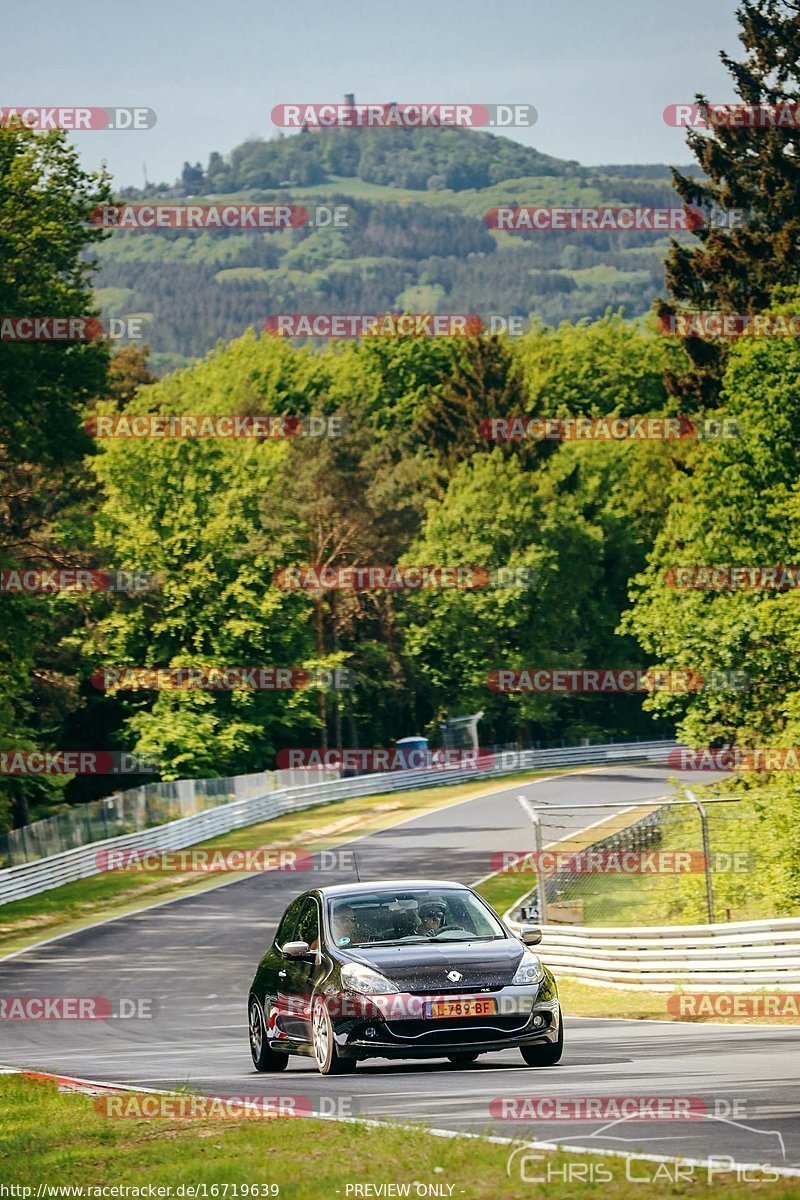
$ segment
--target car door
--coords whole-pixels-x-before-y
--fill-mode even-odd
[[[319,948],[320,940],[320,913],[318,901],[312,896],[306,896],[303,902],[291,940],[307,942],[313,954],[303,959],[290,959],[283,957],[278,973],[278,980],[286,1000],[286,1016],[282,1022],[287,1033],[295,1040],[311,1041],[310,1011],[313,989],[321,973]]]
[[[280,951],[280,947],[293,939],[294,930],[306,897],[302,895],[290,903],[281,919],[273,942],[263,957],[258,968],[256,991],[262,1003],[266,1028],[270,1037],[278,1037],[283,1032],[287,1032],[281,997],[284,990],[284,978],[279,973],[285,969],[286,960]]]

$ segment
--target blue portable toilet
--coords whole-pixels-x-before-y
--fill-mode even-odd
[[[423,768],[429,765],[430,758],[429,745],[429,739],[421,736],[410,736],[399,740],[395,743],[399,758],[405,769]]]

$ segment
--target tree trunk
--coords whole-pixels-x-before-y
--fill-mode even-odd
[[[328,750],[327,710],[326,693],[321,687],[317,693],[317,709],[320,725],[321,749]],[[323,618],[322,597],[318,595],[315,599],[316,633],[316,641],[317,657],[321,660],[324,656],[324,641]]]

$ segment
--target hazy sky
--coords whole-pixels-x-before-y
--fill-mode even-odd
[[[136,132],[87,132],[75,135],[85,166],[95,168],[105,159],[118,185],[141,184],[145,162],[149,179],[173,181],[185,160],[206,162],[211,149],[225,153],[248,136],[274,136],[269,112],[276,103],[337,101],[348,91],[362,101],[532,103],[539,112],[538,125],[510,135],[545,152],[585,163],[690,162],[683,131],[664,126],[661,111],[670,103],[690,101],[697,90],[722,103],[734,96],[717,54],[723,48],[739,56],[734,0],[610,0],[524,0],[494,6],[474,0],[406,0],[394,5],[371,0],[299,0],[279,5],[270,0],[159,0],[136,0],[129,4],[40,0],[33,6],[8,7],[3,18],[1,105],[135,105],[153,108],[159,117],[154,129]]]

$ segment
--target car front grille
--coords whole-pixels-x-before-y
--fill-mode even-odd
[[[495,1040],[504,1036],[512,1037],[524,1032],[530,1020],[530,1014],[514,1014],[506,1016],[496,1015],[486,1017],[427,1020],[405,1020],[401,1022],[385,1022],[384,1027],[391,1040],[401,1044],[415,1042],[421,1045],[450,1045],[454,1043]]]

